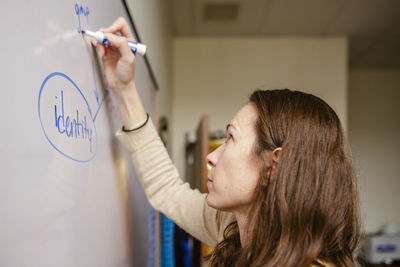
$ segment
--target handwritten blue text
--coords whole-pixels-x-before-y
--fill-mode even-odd
[[[64,108],[64,93],[61,89],[61,112],[60,110],[60,106],[54,105],[55,126],[60,134],[65,134],[67,137],[87,139],[89,143],[90,153],[92,150],[92,138],[93,130],[87,127],[86,118],[84,115],[82,121],[80,121],[79,116],[79,111],[80,110],[76,109],[76,116],[70,115],[65,115]],[[55,99],[58,99],[57,95]],[[59,109],[56,108],[59,107]]]

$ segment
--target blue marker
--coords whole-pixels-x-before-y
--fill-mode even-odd
[[[86,35],[95,39],[96,41],[106,45],[111,45],[109,41],[106,39],[105,34],[99,31],[94,32],[86,30],[82,30],[82,33]],[[146,45],[140,43],[134,42],[128,40],[128,44],[131,49],[133,53],[137,53],[143,56],[145,55],[146,49]]]

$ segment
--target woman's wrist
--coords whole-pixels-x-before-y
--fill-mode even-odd
[[[136,131],[144,127],[148,122],[149,118],[149,114],[147,112],[147,117],[144,123],[139,126],[135,128],[129,129],[125,128],[125,126],[122,126],[122,131],[127,132],[131,132]]]
[[[145,111],[141,101],[134,82],[132,82],[125,88],[120,88],[116,94],[116,98],[124,128],[127,129],[132,129],[136,128],[141,125],[145,122],[147,118],[147,114]]]

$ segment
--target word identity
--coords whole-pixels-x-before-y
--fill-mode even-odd
[[[90,153],[92,150],[92,141],[93,129],[87,127],[87,119],[85,115],[80,121],[79,115],[79,111],[77,108],[75,114],[66,115],[64,109],[64,93],[61,89],[61,101],[54,106],[54,116],[55,126],[59,133],[60,134],[64,134],[68,137],[73,138],[78,138],[87,139],[90,144]],[[58,99],[57,95],[54,99]]]
[[[87,162],[94,158],[97,148],[97,138],[94,118],[88,102],[80,89],[74,81],[64,73],[59,72],[55,72],[48,75],[43,82],[40,89],[38,103],[38,107],[39,119],[45,136],[53,148],[66,157],[79,162]]]

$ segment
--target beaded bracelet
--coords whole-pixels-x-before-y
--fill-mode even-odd
[[[147,116],[146,121],[141,125],[136,128],[127,130],[123,125],[122,127],[122,131],[125,132],[130,132],[138,130],[146,125],[149,119],[149,114],[147,113],[146,112]]]

